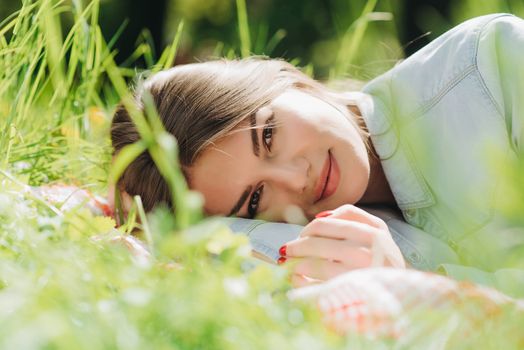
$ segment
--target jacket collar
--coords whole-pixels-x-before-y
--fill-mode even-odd
[[[394,115],[380,99],[362,92],[352,92],[347,96],[355,101],[361,112],[363,118],[370,133],[371,140],[380,159],[383,167],[384,172],[396,201],[401,210],[421,208],[427,207],[435,204],[435,198],[428,186],[415,162],[414,158],[410,149],[406,142],[399,136],[401,129],[397,123],[393,123],[390,118]]]

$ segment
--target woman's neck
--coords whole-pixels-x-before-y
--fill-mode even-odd
[[[376,204],[398,207],[383,170],[382,165],[373,145],[370,140],[370,149],[368,153],[370,164],[370,175],[368,185],[364,194],[357,204],[366,205],[378,205]]]

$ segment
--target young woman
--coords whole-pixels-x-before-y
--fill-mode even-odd
[[[468,277],[503,288],[504,281],[523,277],[517,269],[489,274],[504,265],[505,243],[497,234],[497,202],[504,199],[490,154],[495,154],[503,161],[510,160],[523,150],[524,134],[524,20],[510,15],[490,15],[470,20],[454,28],[391,70],[370,82],[359,92],[333,92],[284,61],[253,59],[229,61],[225,60],[179,66],[152,76],[137,89],[136,100],[140,107],[144,91],[151,94],[166,128],[179,142],[181,164],[190,187],[204,194],[206,214],[261,219],[271,221],[288,221],[289,214],[298,210],[311,222],[300,232],[300,238],[281,247],[281,261],[294,260],[294,283],[300,285],[309,281],[304,276],[319,280],[326,280],[343,272],[376,264],[376,251],[380,250],[385,265],[404,266],[403,257],[384,220],[358,207],[365,206],[388,208],[391,217],[401,213],[406,222],[408,246],[423,246],[424,252],[441,251],[431,269],[437,268],[459,278]],[[141,196],[147,211],[162,202],[170,205],[167,187],[148,153],[143,153],[128,168],[117,185],[123,193]],[[115,153],[138,140],[139,136],[125,109],[120,107],[114,116],[111,133]]]

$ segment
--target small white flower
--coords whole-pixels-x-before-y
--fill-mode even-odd
[[[241,277],[237,278],[225,278],[223,282],[224,290],[234,296],[241,298],[247,296],[249,286],[245,278]]]

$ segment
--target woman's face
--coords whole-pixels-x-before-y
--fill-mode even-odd
[[[345,114],[323,100],[296,89],[289,89],[257,112],[251,123],[256,122],[256,130],[243,127],[206,149],[190,169],[193,189],[202,193],[205,198],[205,211],[208,215],[235,216],[250,218],[254,216],[271,221],[286,221],[286,211],[293,206],[299,207],[310,221],[320,211],[333,209],[343,204],[354,204],[363,196],[369,181],[370,167],[366,148],[358,132]]]

